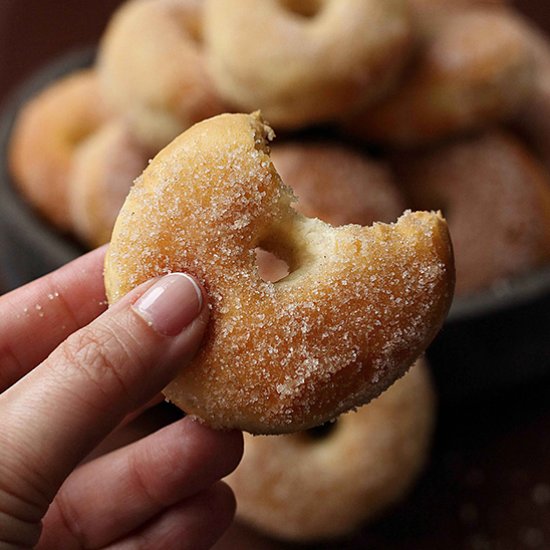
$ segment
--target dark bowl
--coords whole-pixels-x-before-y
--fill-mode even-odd
[[[522,386],[539,380],[550,379],[550,265],[521,277],[517,278],[486,292],[465,298],[455,299],[446,323],[428,350],[427,354],[442,401],[453,401],[487,392],[515,389],[520,391]]]
[[[478,393],[514,387],[550,376],[550,266],[497,286],[486,292],[465,298],[455,299],[446,323],[427,353],[442,400],[451,402]],[[85,252],[85,248],[70,237],[57,233],[31,209],[14,188],[6,162],[9,139],[16,116],[21,106],[40,90],[59,77],[73,70],[87,66],[93,62],[94,54],[91,49],[68,54],[45,67],[17,91],[11,101],[6,104],[0,123],[0,142],[2,161],[0,168],[0,278],[8,289],[15,288],[55,269]]]

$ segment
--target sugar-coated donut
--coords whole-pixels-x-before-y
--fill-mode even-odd
[[[199,354],[164,391],[168,398],[185,411],[218,428],[238,428],[255,433],[280,433],[309,428],[372,399],[403,373],[432,340],[442,323],[452,300],[454,272],[452,251],[445,221],[435,212],[406,213],[393,225],[377,224],[366,228],[355,225],[334,228],[319,220],[303,217],[292,208],[293,194],[281,181],[270,160],[267,140],[274,134],[258,115],[221,115],[195,125],[158,154],[133,187],[117,219],[106,259],[105,277],[108,299],[112,303],[137,285],[157,275],[175,271],[191,272],[205,285],[211,301],[212,312],[208,335]],[[254,256],[257,246],[273,252],[288,263],[291,274],[277,283],[266,282],[259,276]]]
[[[70,230],[67,192],[69,172],[73,154],[76,147],[103,123],[107,116],[106,109],[100,100],[95,72],[91,70],[82,70],[60,79],[41,92],[22,109],[17,119],[11,135],[9,154],[10,171],[21,193],[42,216],[62,230]]]
[[[435,398],[428,369],[420,359],[404,376],[372,402],[356,411],[340,416],[335,422],[310,431],[278,436],[245,436],[245,451],[240,465],[226,480],[233,490],[237,500],[237,518],[274,537],[304,542],[346,536],[405,496],[424,465],[428,454],[435,420]]]
[[[367,140],[392,146],[407,147],[422,145],[511,118],[528,98],[533,88],[534,64],[530,49],[524,39],[523,22],[512,12],[503,8],[479,5],[460,11],[450,9],[426,10],[419,19],[421,23],[421,38],[418,48],[418,56],[414,58],[405,78],[396,91],[370,109],[350,120],[347,125],[347,131]]]
[[[333,119],[375,100],[394,82],[406,59],[412,36],[409,13],[405,0],[256,0],[206,0],[204,22],[206,47],[210,72],[221,95],[239,110],[260,110],[275,128],[293,128]]]
[[[491,133],[462,140],[426,152],[400,156],[395,163],[397,175],[409,194],[414,208],[441,208],[447,217],[454,247],[456,263],[456,295],[462,295],[483,290],[502,281],[530,270],[550,261],[550,177],[538,160],[514,136],[501,133]]]
[[[334,226],[350,224],[369,225],[375,222],[394,222],[405,209],[405,200],[395,183],[388,167],[381,162],[373,160],[345,145],[329,141],[323,142],[290,142],[272,147],[271,160],[282,179],[293,191],[298,199],[293,205],[296,210],[305,216],[319,219]],[[263,250],[257,249],[257,262],[260,275],[264,280],[275,282],[288,274],[288,267],[284,262]]]
[[[109,241],[116,218],[135,178],[142,173],[153,153],[145,148],[132,137],[124,121],[115,119],[105,123],[75,150],[70,170],[68,191],[69,211],[72,229],[82,242],[93,248]]]
[[[129,0],[112,17],[101,41],[97,64],[102,91],[114,112],[125,118],[131,126],[132,132],[144,144],[158,150],[192,124],[225,110],[207,72],[202,43],[202,0]]]

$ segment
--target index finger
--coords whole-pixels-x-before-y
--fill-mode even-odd
[[[203,298],[203,292],[195,280],[180,272],[141,285],[126,295],[105,313],[69,337],[39,366],[0,396],[0,410],[3,421],[0,433],[0,509],[33,523],[38,522],[64,479],[87,454],[128,414],[160,392],[191,359],[199,347],[207,322],[209,311]],[[2,503],[2,492],[10,504]]]
[[[0,392],[5,390],[41,362],[63,341],[71,334],[89,323],[107,308],[103,280],[103,264],[106,247],[102,247],[83,256],[55,271],[33,282],[0,297]]]

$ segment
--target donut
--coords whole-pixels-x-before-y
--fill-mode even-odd
[[[409,12],[405,0],[263,0],[206,0],[204,20],[205,45],[210,73],[220,94],[237,110],[260,110],[275,128],[294,128],[330,120],[372,102],[383,94],[394,83],[405,61],[412,36]]]
[[[277,436],[252,436],[246,433],[244,456],[238,468],[224,480],[232,487],[237,500],[237,520],[276,538],[304,542],[309,542],[346,536],[376,517],[405,496],[417,478],[427,459],[435,421],[435,397],[428,369],[419,359],[404,376],[372,402],[356,411],[342,415],[335,421],[307,431]]]
[[[533,90],[527,102],[523,105],[516,118],[512,122],[513,129],[527,142],[540,157],[546,166],[550,168],[550,42],[547,36],[525,20],[524,31],[524,38],[532,53],[535,64],[535,73]]]
[[[349,224],[370,225],[375,221],[392,222],[405,210],[405,201],[394,181],[389,167],[381,162],[370,158],[346,145],[334,142],[305,142],[301,141],[272,146],[271,159],[277,171],[285,183],[292,188],[297,200],[294,204],[295,209],[305,216],[318,218],[334,226]]]
[[[122,5],[110,20],[100,43],[97,64],[102,92],[113,111],[127,120],[132,132],[141,143],[158,151],[189,126],[196,122],[225,110],[206,69],[202,41],[202,0],[130,0]]]
[[[129,132],[124,121],[116,119],[105,123],[75,150],[70,168],[68,192],[69,212],[72,230],[81,241],[93,249],[109,241],[116,218],[135,178],[139,176],[153,153],[137,142]]]
[[[282,179],[298,197],[293,207],[304,216],[317,218],[334,226],[350,224],[369,225],[377,221],[388,222],[395,221],[405,209],[405,201],[398,189],[387,166],[382,163],[369,158],[348,146],[334,142],[290,142],[280,145],[274,145],[271,151],[271,160]],[[260,276],[265,280],[275,282],[288,274],[286,262],[259,248],[256,252]]]
[[[164,391],[167,398],[189,414],[216,428],[236,428],[255,433],[284,433],[316,426],[373,398],[405,372],[436,335],[452,301],[454,273],[452,251],[445,221],[438,213],[406,212],[394,225],[378,224],[366,228],[355,225],[334,228],[316,219],[305,218],[292,208],[293,194],[282,182],[270,160],[268,143],[274,133],[257,114],[225,114],[196,124],[162,150],[136,181],[119,213],[106,257],[105,282],[110,304],[144,281],[175,270],[192,273],[207,289],[212,310],[207,338],[197,356]],[[259,246],[286,260],[291,274],[276,283],[265,281],[258,275],[254,250]]]
[[[510,133],[491,132],[482,135],[462,139],[426,152],[398,156],[395,162],[396,174],[409,196],[411,205],[416,208],[441,208],[447,217],[455,251],[456,267],[456,295],[464,295],[482,291],[542,265],[550,260],[550,179],[546,170],[528,149]]]
[[[534,62],[529,48],[523,37],[523,22],[509,10],[478,5],[459,11],[450,9],[426,10],[421,17],[420,38],[417,55],[397,90],[371,108],[355,116],[344,124],[345,130],[364,140],[392,147],[416,147],[489,126],[494,123],[511,119],[527,100],[533,88]]]
[[[8,157],[9,167],[15,183],[24,198],[47,220],[63,231],[70,230],[67,190],[70,167],[75,148],[104,122],[107,116],[105,108],[99,98],[98,85],[94,71],[87,69],[73,73],[56,81],[40,93],[22,108],[15,122],[10,139]]]

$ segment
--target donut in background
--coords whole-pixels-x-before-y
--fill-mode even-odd
[[[402,499],[411,488],[425,464],[429,451],[435,420],[435,399],[428,368],[421,359],[404,376],[372,402],[353,412],[342,415],[334,422],[309,431],[279,436],[251,436],[245,433],[245,451],[240,465],[226,480],[233,490],[237,499],[237,517],[245,523],[276,538],[307,542],[349,535],[365,523],[376,518],[390,506]]]
[[[456,261],[456,295],[463,295],[479,292],[515,276],[525,273],[550,261],[550,176],[537,158],[513,135],[501,132],[491,132],[483,135],[462,139],[425,152],[398,156],[394,164],[397,175],[415,208],[441,208],[448,220]]]

